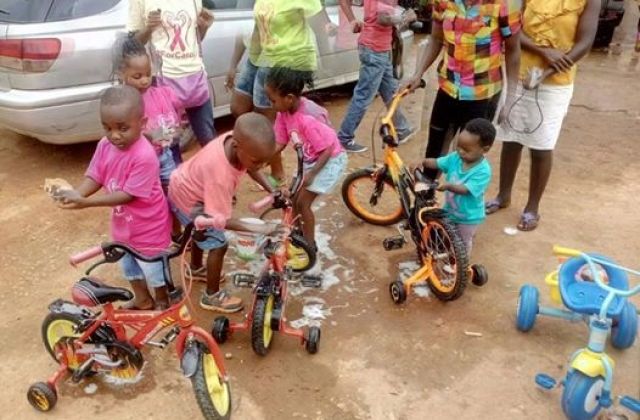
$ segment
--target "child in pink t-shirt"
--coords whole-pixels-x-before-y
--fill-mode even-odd
[[[317,248],[315,241],[315,218],[311,207],[317,196],[330,193],[343,175],[348,163],[346,153],[329,121],[327,111],[312,101],[301,96],[305,86],[311,86],[313,82],[313,72],[299,71],[281,67],[273,67],[267,77],[265,83],[265,90],[277,112],[274,129],[279,147],[278,153],[285,148],[295,131],[303,144],[305,177],[303,187],[294,199],[295,211],[301,216],[303,234],[308,243]]]
[[[247,173],[268,191],[273,192],[271,185],[259,170],[274,157],[276,147],[272,126],[265,116],[252,112],[241,115],[236,121],[233,132],[222,135],[210,142],[190,159],[178,167],[171,177],[168,194],[174,214],[183,225],[191,223],[198,215],[203,214],[213,219],[213,227],[205,230],[201,236],[197,237],[191,253],[191,273],[194,278],[206,278],[207,285],[200,301],[200,306],[205,309],[225,313],[236,312],[242,309],[242,300],[220,289],[221,276],[223,261],[227,248],[227,242],[224,229],[271,234],[275,227],[270,225],[255,225],[244,223],[232,217],[232,203],[242,175]],[[203,264],[203,251],[208,251],[206,268]]]
[[[159,181],[159,170],[155,150],[141,135],[144,123],[142,99],[138,91],[128,85],[108,88],[102,96],[100,107],[101,120],[107,136],[99,142],[83,181],[75,190],[61,190],[56,197],[62,209],[79,209],[91,207],[112,207],[111,223],[112,240],[126,244],[145,256],[154,256],[166,250],[170,245],[170,226],[169,209]],[[121,261],[125,277],[130,281],[136,297],[125,306],[129,309],[162,309],[168,307],[168,297],[165,272],[169,267],[164,267],[162,262],[152,263],[141,261],[128,254]],[[155,303],[147,288],[147,283],[155,289]],[[102,188],[107,192],[103,195],[93,195]]]
[[[144,134],[152,143],[157,153],[160,167],[160,179],[165,192],[168,187],[171,174],[182,161],[178,138],[181,132],[181,115],[184,109],[171,86],[159,86],[152,74],[151,60],[144,45],[130,33],[117,42],[115,47],[114,68],[116,74],[121,83],[133,87],[139,91],[142,96],[144,104],[144,115],[146,119]]]

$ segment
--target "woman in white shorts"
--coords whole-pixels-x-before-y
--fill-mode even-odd
[[[485,204],[488,215],[511,205],[512,188],[520,161],[523,146],[530,149],[531,161],[529,196],[517,226],[520,231],[531,231],[537,227],[540,219],[539,204],[548,181],[552,166],[552,154],[572,97],[577,61],[588,53],[595,37],[600,9],[600,0],[527,0],[523,13],[523,31],[521,35],[522,52],[517,99],[504,122],[499,128],[497,138],[503,141],[500,163],[500,183],[498,196]],[[528,89],[537,86],[537,91],[523,88],[523,83]]]

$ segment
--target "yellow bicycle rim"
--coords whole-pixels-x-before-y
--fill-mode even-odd
[[[230,407],[230,397],[227,383],[221,380],[220,373],[213,356],[209,353],[203,353],[203,367],[208,393],[213,404],[216,410],[221,416],[225,416],[228,412]]]
[[[273,295],[269,295],[265,306],[265,310],[263,324],[263,341],[265,348],[268,348],[271,340],[273,336],[273,332],[271,326],[271,321],[273,310],[274,304],[274,300],[275,300]]]

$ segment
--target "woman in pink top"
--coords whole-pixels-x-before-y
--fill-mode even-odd
[[[168,205],[161,188],[157,160],[153,147],[141,136],[144,123],[142,99],[138,91],[128,85],[108,88],[101,98],[100,113],[106,136],[99,143],[82,183],[75,190],[64,190],[56,197],[62,209],[79,209],[91,207],[111,207],[111,235],[113,240],[126,244],[145,256],[154,256],[170,247],[170,222]],[[168,305],[168,298],[165,273],[168,268],[161,262],[149,263],[138,260],[129,254],[121,260],[125,278],[130,281],[135,294],[134,300],[125,306],[130,309],[165,309]],[[147,288],[147,282],[155,291],[155,303]],[[94,196],[101,188],[105,188],[106,194]]]
[[[329,123],[327,111],[312,101],[301,96],[305,86],[312,87],[313,73],[309,71],[300,71],[282,67],[273,67],[265,79],[265,90],[277,113],[274,129],[279,147],[278,152],[285,148],[294,132],[298,135],[303,144],[305,173],[303,188],[295,198],[295,212],[301,216],[303,234],[308,243],[317,248],[315,241],[315,218],[311,207],[317,196],[330,193],[342,176],[347,166],[347,156],[334,130]]]

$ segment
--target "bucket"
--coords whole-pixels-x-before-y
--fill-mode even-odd
[[[265,235],[248,232],[236,232],[236,251],[238,258],[248,261],[254,260],[258,258],[257,250]],[[240,221],[247,224],[259,225],[263,225],[266,223],[260,219],[252,218],[242,218]]]

